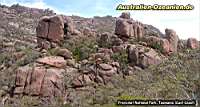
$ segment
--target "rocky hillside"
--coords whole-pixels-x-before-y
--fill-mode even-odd
[[[200,95],[200,80],[199,76],[200,70],[200,53],[199,42],[194,37],[187,40],[180,40],[175,30],[166,28],[164,34],[160,32],[158,28],[137,21],[131,18],[130,13],[123,13],[118,17],[107,16],[103,17],[85,18],[77,16],[71,16],[59,15],[48,9],[44,10],[25,7],[18,5],[14,5],[9,7],[0,4],[0,96],[0,106],[11,107],[33,107],[31,106],[45,107],[49,106],[56,107],[115,107],[116,100],[135,99],[194,99],[199,101]]]

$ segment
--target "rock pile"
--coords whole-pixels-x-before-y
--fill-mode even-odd
[[[129,63],[133,66],[135,66],[135,65],[140,67],[142,68],[146,68],[151,65],[156,65],[161,63],[163,59],[162,58],[156,51],[151,48],[146,47],[139,45],[129,45],[127,48],[128,55],[128,59]]]
[[[165,38],[161,38],[153,36],[150,36],[144,37],[144,39],[148,46],[152,47],[153,48],[158,48],[163,54],[167,54],[167,55],[172,53],[176,53],[177,51],[178,43],[179,39],[178,36],[177,36],[175,31],[170,29],[166,29],[165,31],[166,35],[165,33]]]
[[[121,38],[127,38],[134,37],[138,39],[142,38],[144,33],[144,28],[142,23],[135,21],[134,20],[130,18],[130,13],[122,13],[122,15],[118,18],[116,22],[115,33],[117,35]]]
[[[199,48],[199,41],[198,43],[197,39],[193,38],[189,38],[187,41],[187,47],[192,49],[196,49]]]
[[[116,63],[108,64],[103,63],[91,65],[84,65],[88,67],[85,67],[85,69],[82,69],[81,73],[82,71],[83,73],[79,75],[73,80],[72,85],[74,88],[78,88],[86,86],[91,84],[92,83],[96,82],[97,83],[107,84],[113,75],[117,74],[119,66],[119,64],[115,64],[118,62],[114,62]]]
[[[99,34],[97,35],[98,39],[97,40],[99,46],[102,47],[108,47],[115,46],[119,46],[123,44],[123,41],[115,35],[113,35],[107,32],[103,32],[105,33]]]
[[[160,47],[160,51],[164,54],[168,54],[169,53],[169,49],[170,45],[169,47],[169,41],[166,39],[153,36],[148,36],[150,37],[145,37],[144,39],[148,46],[150,46],[150,47],[159,49]]]

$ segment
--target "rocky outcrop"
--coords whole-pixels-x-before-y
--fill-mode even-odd
[[[61,16],[53,16],[49,17],[45,16],[41,18],[36,29],[37,33],[37,37],[49,40],[55,42],[61,42],[59,41],[63,39],[64,32],[63,31],[64,25],[63,20]]]
[[[37,64],[33,64],[35,65],[31,67],[28,65],[23,67],[19,67],[16,72],[16,80],[15,85],[16,87],[14,91],[15,94],[22,94],[34,96],[49,97],[62,96],[64,92],[63,78],[62,74],[65,70],[64,69],[52,68],[46,68]]]
[[[111,60],[111,56],[113,53],[114,52],[110,49],[104,48],[100,48],[97,53],[91,54],[90,58],[89,59],[90,61],[94,61],[98,59],[100,59],[106,62],[110,62]]]
[[[133,28],[132,30],[132,25],[128,23],[125,19],[118,19],[116,22],[115,34],[120,36],[121,38],[121,36],[124,37],[128,38],[134,35]]]
[[[111,65],[107,64],[99,64],[99,69],[100,67],[99,74],[100,75],[104,76],[102,75],[110,76],[114,75],[116,72],[115,68],[114,70],[113,67]]]
[[[65,48],[56,48],[55,50],[57,54],[56,55],[64,57],[66,59],[73,59],[72,54],[72,52]]]
[[[162,61],[162,59],[156,51],[152,49],[151,49],[147,52],[146,52],[139,56],[139,66],[143,68],[146,68],[151,65],[157,65],[161,63]]]
[[[87,27],[83,29],[83,35],[86,36],[95,36],[95,32],[93,31],[91,31],[93,30],[88,27]]]
[[[120,16],[120,18],[129,19],[131,18],[131,16],[129,12],[123,12]]]
[[[161,52],[164,54],[171,54],[169,53],[170,45],[170,44],[168,40],[166,39],[161,38],[160,40]]]
[[[177,52],[177,48],[179,39],[178,36],[174,30],[170,29],[165,29],[165,36],[167,40],[168,40],[170,45],[169,50],[171,53],[176,53]]]
[[[121,40],[118,36],[110,34],[111,33],[105,32],[101,34],[98,34],[97,37],[98,37],[97,40],[98,44],[100,47],[104,47],[119,46],[123,44],[122,38]]]
[[[98,34],[97,37],[97,41],[99,46],[102,47],[107,47],[112,44],[110,43],[111,35],[112,34],[105,32],[101,34]]]
[[[95,76],[92,74],[80,74],[82,75],[78,75],[72,82],[72,86],[75,88],[78,88],[86,86],[92,84],[93,80],[94,82]]]
[[[59,68],[62,68],[66,66],[66,62],[63,57],[55,56],[48,56],[46,57],[37,59],[36,62],[39,63],[48,65]]]
[[[64,31],[65,35],[72,34],[76,33],[75,32],[75,26],[73,21],[72,18],[71,18],[67,16],[63,16],[64,24]]]
[[[63,32],[64,27],[64,23],[63,20],[61,16],[53,16],[49,17],[45,16],[41,18],[36,29],[37,35],[37,42],[39,46],[40,47],[45,48],[49,48],[50,43],[47,42],[53,42],[60,43],[64,36],[64,30]]]
[[[148,44],[147,45],[155,49],[157,49],[163,53],[163,54],[168,55],[172,53],[176,53],[177,51],[179,39],[175,31],[171,29],[166,29],[165,31],[166,35],[165,33],[165,38],[158,37],[154,36],[150,36],[144,37],[144,41]]]
[[[111,37],[110,41],[112,46],[119,46],[123,44],[123,43],[122,39],[119,38],[115,35],[111,36]]]
[[[130,16],[130,12],[129,14],[127,13],[121,13],[123,14],[119,17],[121,18],[118,18],[116,22],[115,33],[117,35],[121,38],[127,38],[134,37],[138,39],[142,38],[144,34],[144,28],[142,23],[135,21],[134,20],[129,18]]]
[[[96,64],[98,63],[91,65],[87,65],[87,64],[83,66],[88,66],[81,69],[82,74],[81,74],[74,78],[73,82],[72,80],[72,85],[74,88],[78,88],[86,86],[88,86],[93,83],[96,83],[107,84],[112,77],[113,76],[116,74],[117,74],[119,67],[119,63],[115,62],[111,63],[113,64],[108,64],[104,63]]]
[[[153,36],[148,36],[150,37],[145,37],[144,39],[148,46],[153,47],[151,48],[157,49],[163,53],[164,54],[169,54],[169,50],[170,46],[169,41],[166,39]]]
[[[147,36],[154,36],[163,38],[164,36],[164,34],[157,28],[151,25],[145,24],[144,25],[144,35]]]
[[[140,66],[142,68],[146,68],[151,65],[156,65],[161,63],[162,61],[162,59],[156,51],[151,48],[145,47],[138,45],[129,45],[127,48],[128,56],[128,60],[131,65],[133,66],[137,65],[135,66]]]
[[[197,39],[193,38],[189,38],[187,41],[187,47],[192,49],[196,49],[199,48],[199,41]]]

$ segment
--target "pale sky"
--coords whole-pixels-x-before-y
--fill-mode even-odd
[[[78,15],[84,17],[102,16],[111,15],[117,17],[121,14],[121,11],[117,11],[115,10],[118,4],[132,4],[136,5],[143,4],[150,5],[148,4],[154,5],[152,4],[171,5],[169,4],[185,5],[189,4],[194,5],[194,10],[188,11],[134,11],[130,11],[131,13],[132,18],[146,24],[150,24],[158,28],[164,33],[165,28],[167,28],[174,29],[177,33],[181,39],[186,39],[190,37],[192,37],[196,38],[200,41],[200,0],[0,0],[0,4],[10,5],[18,3],[25,6],[39,8],[44,9],[49,8],[53,10],[57,13],[59,14],[72,15]]]

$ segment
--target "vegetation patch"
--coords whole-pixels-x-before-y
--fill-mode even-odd
[[[75,40],[71,40],[71,41],[66,40],[63,46],[64,47],[70,50],[73,54],[73,58],[77,61],[81,61],[81,60],[89,58],[89,57],[91,54],[96,52],[98,47],[97,46],[96,39],[92,37],[91,38],[87,37],[87,38],[85,37],[80,38]]]

